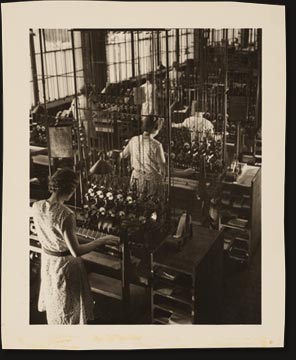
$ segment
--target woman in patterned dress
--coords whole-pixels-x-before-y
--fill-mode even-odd
[[[86,324],[88,320],[93,320],[93,303],[86,272],[82,260],[80,256],[93,250],[97,247],[108,243],[113,244],[117,241],[111,236],[102,237],[86,244],[79,244],[76,234],[76,223],[74,213],[63,203],[71,198],[78,184],[78,178],[73,170],[65,168],[58,171],[50,178],[49,189],[52,193],[49,199],[38,201],[33,204],[33,217],[38,237],[42,246],[41,271],[41,283],[38,307],[39,311],[46,311],[47,320],[48,324]]]
[[[142,135],[132,137],[127,145],[120,154],[121,158],[126,158],[130,157],[131,166],[132,168],[131,183],[132,187],[135,183],[140,194],[146,191],[150,194],[161,193],[163,190],[164,179],[166,174],[166,162],[162,144],[154,138],[159,132],[162,126],[163,121],[151,115],[149,115],[142,120]]]

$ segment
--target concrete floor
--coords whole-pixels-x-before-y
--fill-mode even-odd
[[[222,324],[261,324],[261,248],[258,247],[248,267],[243,267],[240,265],[227,260],[226,257],[224,264],[224,271],[222,317]]]
[[[221,324],[261,324],[261,250],[259,246],[247,268],[231,261],[225,256],[224,263],[224,275],[223,288]],[[96,324],[114,324],[127,323],[122,320],[122,313],[119,302],[103,296],[94,295],[96,320],[91,323]],[[131,312],[128,317],[131,324],[145,324],[149,323],[149,293],[143,288],[137,288],[138,290],[132,294]],[[37,307],[37,303],[39,287],[39,283],[37,279],[31,286],[30,324],[46,324],[46,318],[45,313],[38,312]]]

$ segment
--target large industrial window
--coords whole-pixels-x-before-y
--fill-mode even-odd
[[[168,50],[166,42],[166,31],[159,30],[151,31],[109,31],[106,39],[108,79],[109,83],[116,83],[131,78],[134,70],[134,76],[139,76],[144,75],[154,70],[161,64],[167,67],[167,50],[168,52],[168,65],[170,69],[176,60],[179,64],[183,64],[186,60],[194,58],[194,29],[172,29],[167,31],[168,37]],[[254,50],[258,48],[257,39],[257,29],[227,29],[228,44],[243,49]],[[211,47],[225,46],[225,29],[205,29],[204,34],[207,39],[207,45]]]
[[[114,31],[109,31],[107,35],[106,42],[107,67],[108,81],[111,83],[119,82],[127,79],[132,76],[132,61],[131,38],[131,33],[127,31],[125,32]]]
[[[194,34],[193,29],[180,29],[179,32],[179,61],[180,63],[184,63],[187,59],[193,59],[194,57]]]
[[[135,72],[136,76],[146,74],[156,69],[157,65],[157,46],[156,42],[157,40],[154,32],[150,31],[143,32],[135,32],[134,39],[135,61]]]
[[[161,63],[166,66],[166,31],[137,31],[135,30],[132,37],[131,31],[109,31],[106,40],[108,81],[112,83],[128,79],[133,76],[133,69],[135,76],[139,76],[144,75],[156,69],[159,64]],[[168,42],[169,66],[171,67],[173,63],[177,59],[176,54],[176,30],[168,30]],[[183,50],[185,55],[185,44]],[[189,53],[193,55],[193,51]]]
[[[236,46],[238,48],[253,50],[258,49],[258,41],[257,36],[258,32],[257,29],[228,29],[227,32],[228,44]],[[225,33],[223,29],[208,29],[208,45],[217,47],[223,45],[223,40],[225,36]]]
[[[166,32],[161,30],[160,35],[160,55],[161,63],[165,66],[167,66],[166,55],[166,51],[168,50],[168,54],[169,66],[170,68],[177,59],[176,52],[176,30],[174,29],[172,30],[168,30],[168,49],[166,47]]]
[[[46,97],[46,101],[49,102],[66,98],[75,94],[74,81],[73,56],[72,52],[71,33],[70,31],[62,29],[41,29],[41,38],[43,54],[44,69]],[[41,55],[40,44],[40,33],[38,29],[34,29],[34,39],[35,55],[31,53],[31,56],[35,56],[36,61],[37,83],[40,103],[44,103],[44,98],[42,80]],[[81,41],[80,32],[74,32],[74,45],[75,51],[76,73],[78,91],[84,82]],[[33,80],[31,80],[32,89],[33,87]],[[32,105],[37,105],[33,103],[33,96],[32,98]]]
[[[116,32],[108,31],[106,42],[107,66],[108,80],[110,83],[119,82],[131,78],[133,75],[133,68],[134,70],[134,76],[140,76],[146,74],[151,71],[156,69],[157,63],[157,43],[156,32],[146,31],[133,31],[133,38],[131,31],[121,31],[123,32],[115,31]]]

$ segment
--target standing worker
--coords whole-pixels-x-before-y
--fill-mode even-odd
[[[49,189],[52,194],[47,200],[41,200],[34,203],[32,209],[34,222],[38,237],[42,246],[41,271],[41,283],[38,307],[38,311],[46,311],[48,324],[86,324],[88,320],[93,320],[93,303],[86,273],[81,255],[88,253],[98,247],[105,244],[113,244],[117,242],[115,237],[111,236],[105,236],[95,240],[87,244],[79,244],[76,234],[76,222],[74,214],[63,202],[70,200],[78,184],[78,178],[76,174],[72,169],[64,168],[57,171],[51,178],[49,184]]]
[[[157,101],[156,102],[157,94],[157,90],[156,85],[153,78],[153,74],[149,73],[147,76],[146,81],[142,86],[141,84],[141,88],[143,91],[144,97],[143,102],[141,108],[141,114],[142,120],[147,116],[153,114],[158,114]]]
[[[136,185],[139,194],[142,194],[146,190],[149,194],[160,193],[163,186],[166,173],[166,168],[165,166],[166,162],[162,144],[158,141],[154,139],[157,135],[162,127],[163,121],[151,115],[147,115],[142,121],[142,134],[131,138],[127,145],[120,154],[120,158],[130,158],[132,170],[130,185],[132,186]]]
[[[194,115],[187,118],[181,123],[172,123],[172,127],[175,128],[186,128],[190,131],[191,135],[191,142],[195,140],[196,140],[197,136],[198,138],[203,137],[206,133],[212,135],[214,134],[214,127],[212,123],[210,121],[203,117],[203,113],[201,112],[195,112]]]

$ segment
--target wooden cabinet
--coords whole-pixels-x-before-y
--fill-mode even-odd
[[[230,258],[246,263],[249,262],[261,238],[261,168],[256,166],[250,166],[242,163],[242,172],[235,182],[222,181],[219,215],[219,229],[225,228],[224,248],[227,252]]]
[[[223,231],[218,231],[200,227],[193,225],[193,237],[187,241],[179,251],[174,248],[166,242],[162,243],[153,253],[151,259],[152,282],[151,287],[151,318],[153,324],[214,324],[219,323],[222,286],[223,244]]]

